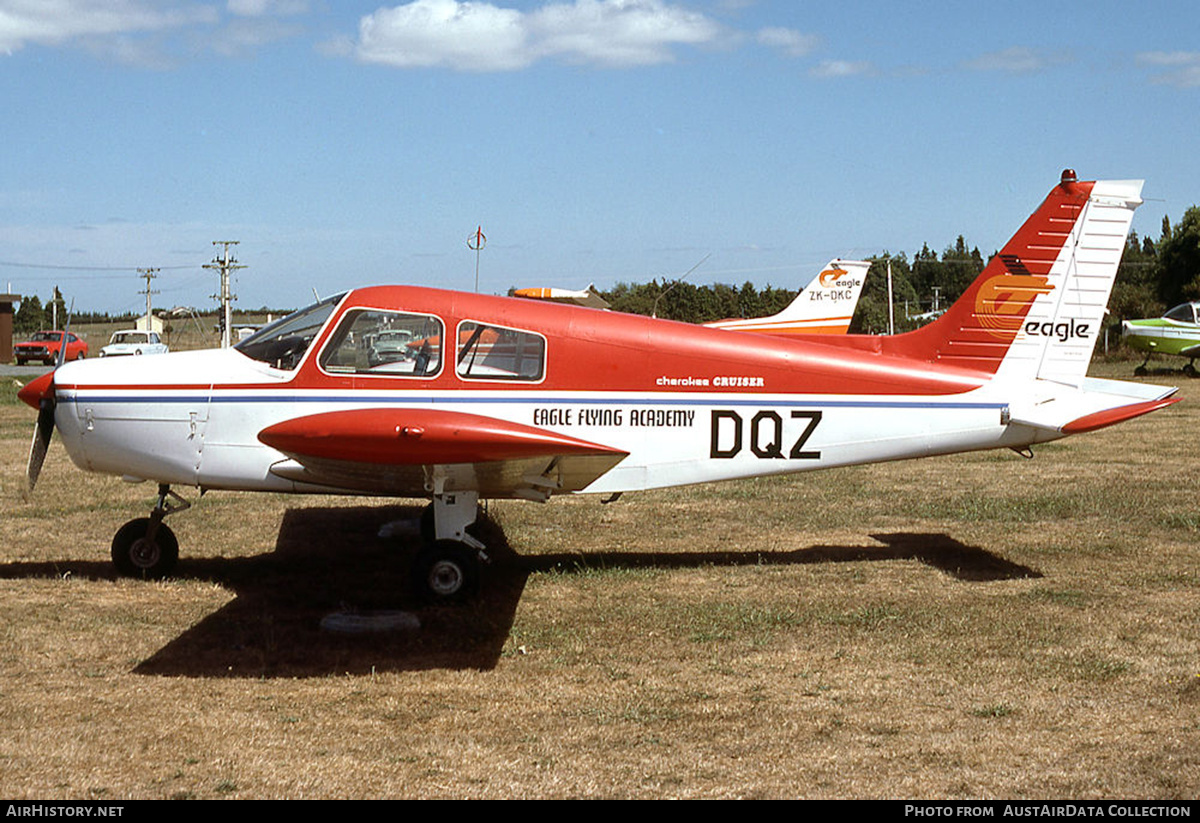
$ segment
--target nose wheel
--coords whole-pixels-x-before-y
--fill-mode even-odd
[[[138,518],[127,523],[118,530],[112,542],[112,559],[119,573],[124,576],[151,579],[160,579],[169,575],[178,561],[178,541],[170,528],[160,522],[152,532],[152,518]]]
[[[114,536],[111,550],[113,562],[118,572],[124,576],[146,579],[160,579],[169,575],[177,564],[179,553],[178,542],[172,530],[161,521],[169,514],[189,508],[190,504],[164,484],[160,484],[158,500],[149,517],[131,520],[122,526]]]

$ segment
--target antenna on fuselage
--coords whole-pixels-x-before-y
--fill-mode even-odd
[[[652,308],[652,318],[657,318],[657,307],[660,300],[673,289],[681,283],[705,262],[711,257],[711,253],[707,254],[682,276],[673,282],[671,286],[661,292],[656,298]]]

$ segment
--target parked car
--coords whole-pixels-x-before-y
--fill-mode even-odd
[[[86,358],[88,351],[87,343],[73,333],[56,330],[44,330],[34,333],[29,341],[14,344],[13,351],[17,365],[24,365],[31,361],[38,360],[47,365],[55,365],[65,338],[66,344],[66,361],[76,360]]]
[[[99,357],[106,357],[151,354],[164,354],[169,351],[168,346],[164,344],[157,332],[137,330],[122,330],[113,333],[109,343],[100,350]]]
[[[389,363],[411,360],[415,357],[415,353],[410,349],[409,345],[413,339],[412,331],[397,329],[380,331],[375,337],[368,352],[368,362],[371,367]]]

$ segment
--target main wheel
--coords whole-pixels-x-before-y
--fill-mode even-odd
[[[477,592],[479,569],[477,553],[467,545],[452,541],[441,540],[419,551],[413,565],[413,583],[416,594],[427,602],[438,603],[459,603],[471,598]]]
[[[147,579],[160,579],[170,574],[178,560],[178,541],[171,529],[164,524],[159,524],[153,540],[149,540],[146,536],[150,523],[150,518],[138,518],[127,523],[118,530],[112,542],[112,558],[115,566],[122,575]]]
[[[1197,370],[1191,361],[1182,368],[1183,373],[1189,377],[1193,378],[1197,376]]]

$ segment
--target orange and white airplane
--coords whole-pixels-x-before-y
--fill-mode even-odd
[[[112,555],[122,572],[150,577],[170,573],[179,545],[162,518],[187,505],[171,486],[216,490],[368,494],[431,499],[413,577],[425,595],[447,601],[471,592],[486,548],[468,531],[481,498],[547,499],[562,493],[613,493],[1001,447],[1019,449],[1134,418],[1170,404],[1175,389],[1085,377],[1141,187],[1141,181],[1081,182],[1069,171],[945,316],[914,332],[893,336],[753,334],[542,302],[403,286],[363,287],[329,298],[270,325],[231,349],[68,363],[28,384],[19,396],[40,411],[28,473],[34,483],[54,427],[79,468],[159,483],[158,503],[149,517],[129,521],[114,537]]]
[[[866,261],[848,261],[835,258],[805,287],[783,311],[769,317],[721,320],[704,324],[709,327],[781,335],[810,334],[845,334],[848,330],[871,264]],[[609,305],[590,284],[585,290],[571,290],[549,287],[536,287],[515,289],[513,296],[606,309]]]
[[[798,294],[789,306],[775,315],[761,318],[724,320],[706,324],[710,327],[736,331],[752,332],[784,336],[816,334],[845,334],[848,330],[870,266],[869,262],[834,259],[805,287]]]

